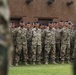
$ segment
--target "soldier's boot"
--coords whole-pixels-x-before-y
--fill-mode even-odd
[[[35,61],[33,61],[33,65],[36,65]]]
[[[67,60],[67,63],[70,64],[71,64],[70,60]]]
[[[57,63],[59,63],[59,60],[57,60]]]
[[[26,61],[25,64],[25,65],[29,65]]]
[[[29,63],[32,64],[32,62]]]
[[[45,61],[45,65],[48,65],[48,61]]]
[[[18,64],[17,62],[15,65],[16,67],[20,65]]]
[[[58,64],[54,61],[52,61],[52,64]]]
[[[62,59],[61,64],[64,64],[64,60],[63,61]]]
[[[45,65],[48,65],[48,59],[46,57],[45,61]]]
[[[39,65],[41,65],[41,62],[38,62]]]

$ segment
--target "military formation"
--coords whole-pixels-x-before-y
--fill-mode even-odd
[[[75,57],[76,51],[75,52],[76,48],[76,25],[74,24],[70,21],[64,21],[60,20],[59,22],[55,22],[49,21],[48,24],[45,24],[41,22],[34,22],[31,24],[30,22],[24,23],[23,20],[20,20],[19,23],[19,27],[16,27],[15,23],[13,22],[11,22],[11,24],[10,29],[13,42],[14,50],[12,54],[13,54],[13,57],[10,59],[12,60],[11,65],[13,65],[17,66],[21,63],[25,64],[23,65],[33,64],[31,65],[42,64],[56,64],[60,63],[62,64],[67,63],[71,63]]]

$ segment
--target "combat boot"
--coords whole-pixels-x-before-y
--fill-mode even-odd
[[[52,64],[58,64],[54,61],[52,61]]]
[[[27,61],[26,63],[25,61],[25,65],[28,65]]]
[[[35,61],[34,60],[33,65],[36,65]]]
[[[39,65],[41,65],[41,62],[38,62]]]
[[[61,64],[64,64],[64,60],[63,61],[62,59]]]
[[[15,65],[16,67],[19,66],[17,62]]]
[[[72,63],[68,60],[67,63],[70,64]]]
[[[48,65],[48,62],[46,60],[45,65]]]

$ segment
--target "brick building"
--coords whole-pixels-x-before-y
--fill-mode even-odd
[[[38,20],[46,23],[51,20],[55,21],[62,20],[70,20],[75,23],[76,23],[76,0],[9,0],[9,4],[11,12],[11,21],[12,19],[15,23],[19,23],[17,22],[21,19],[25,20],[23,21],[25,22],[29,21],[32,22],[37,21]]]

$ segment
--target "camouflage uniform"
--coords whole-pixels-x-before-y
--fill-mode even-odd
[[[70,38],[70,42],[71,48],[70,49],[71,59],[75,58],[74,57],[74,52],[75,54],[74,50],[74,46],[75,36],[74,38],[75,34],[75,31],[72,29],[70,29],[70,35],[71,33]]]
[[[58,63],[59,61],[60,56],[61,44],[61,34],[60,36],[61,29],[56,29],[55,31],[56,43],[56,59]]]
[[[26,32],[27,37],[27,41],[28,53],[28,59],[31,64],[32,61],[32,57],[31,59],[32,55],[32,46],[31,48],[32,44],[32,29],[30,28],[31,29],[27,29],[27,34]]]
[[[15,61],[15,57],[16,45],[16,37],[15,32],[15,28],[11,28],[11,33],[13,45],[14,49],[13,54],[12,52],[11,64],[12,64],[16,63],[13,61]]]
[[[50,52],[51,50],[51,56],[50,56],[52,60],[52,62],[55,62],[55,54],[56,56],[55,50],[56,52],[55,43],[55,31],[52,29],[48,29],[46,30],[45,31],[45,64],[48,64],[48,60]]]
[[[64,63],[65,58],[66,58],[68,62],[70,59],[70,33],[68,28],[64,27],[63,26],[61,33],[61,55],[60,53],[61,57],[61,59]]]
[[[19,27],[17,28],[16,28],[15,32],[17,36],[16,41],[17,41],[16,52],[16,58],[15,56],[16,63],[19,63],[21,51],[23,50],[24,61],[26,65],[28,57],[27,52],[27,43],[26,30],[27,29]]]
[[[41,47],[41,31],[42,30],[38,29],[35,28],[32,32],[32,57],[33,63],[35,63],[37,58],[37,62],[40,63],[41,61],[41,50],[42,52]]]
[[[10,38],[9,32],[11,32],[9,31],[9,27],[8,27],[9,24],[8,22],[9,22],[9,18],[11,17],[9,16],[8,1],[7,0],[0,0],[0,75],[7,75],[8,72],[7,71],[8,71],[8,68],[7,67],[8,67],[8,57],[10,56],[11,57],[11,55],[9,55],[13,51],[11,46],[11,38]],[[9,55],[9,56],[8,56]]]
[[[44,54],[45,42],[45,38],[44,31],[46,30],[42,29],[41,30],[41,40],[42,52],[42,62],[44,62],[44,55],[46,54]]]
[[[74,59],[76,55],[76,30],[74,30],[74,51],[73,49]]]

